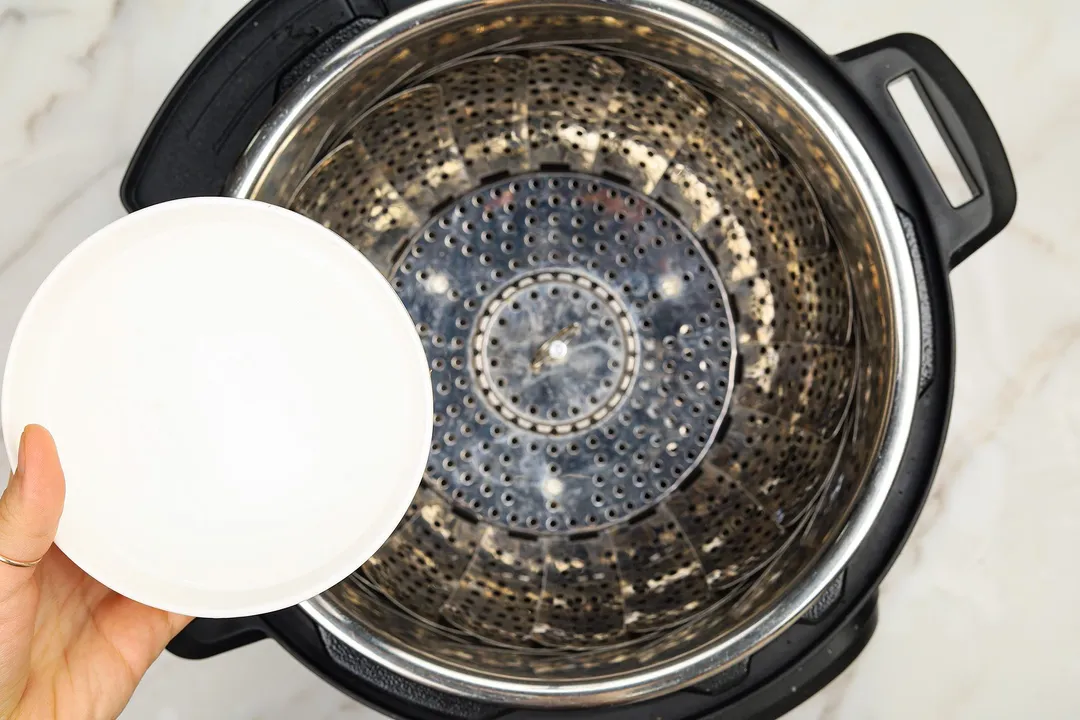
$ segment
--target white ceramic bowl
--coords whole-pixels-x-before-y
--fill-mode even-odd
[[[320,593],[347,576],[381,546],[405,512],[420,481],[431,438],[432,392],[424,352],[409,315],[387,283],[362,255],[329,230],[293,212],[254,201],[200,197],[161,204],[120,219],[83,242],[50,274],[32,299],[15,333],[5,373],[0,413],[8,458],[15,463],[20,433],[27,423],[43,424],[55,435],[67,482],[67,499],[56,542],[75,563],[108,587],[147,605],[203,617],[242,616],[281,609]]]

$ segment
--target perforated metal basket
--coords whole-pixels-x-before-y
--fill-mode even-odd
[[[236,176],[232,192],[287,205],[337,231],[385,272],[412,314],[428,355],[435,394],[435,434],[426,475],[409,513],[382,550],[343,584],[303,606],[317,622],[351,646],[397,672],[447,691],[519,705],[595,704],[646,697],[692,682],[737,660],[798,617],[835,576],[869,527],[885,495],[908,427],[917,379],[917,321],[910,259],[881,182],[845,122],[762,43],[739,26],[680,3],[444,2],[423,4],[364,35],[330,73],[309,78],[262,130]]]

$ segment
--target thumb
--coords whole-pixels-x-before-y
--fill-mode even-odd
[[[63,474],[52,436],[43,427],[31,425],[24,430],[19,448],[18,467],[0,498],[0,554],[5,559],[19,563],[33,563],[39,560],[52,545],[63,506],[65,489]],[[17,567],[0,561],[0,593],[8,594],[32,576],[32,569]]]

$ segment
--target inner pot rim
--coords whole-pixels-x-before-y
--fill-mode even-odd
[[[920,324],[914,268],[900,223],[886,186],[862,144],[840,113],[818,92],[768,48],[722,18],[676,0],[620,0],[616,3],[567,0],[556,3],[567,8],[605,8],[643,20],[655,19],[696,43],[716,48],[801,109],[846,170],[876,237],[887,287],[895,353],[892,370],[892,401],[874,462],[841,532],[816,561],[773,605],[730,634],[682,656],[650,668],[582,681],[522,681],[480,671],[466,672],[418,654],[342,614],[322,595],[300,604],[301,609],[337,639],[388,670],[435,689],[492,703],[552,708],[593,706],[642,700],[679,689],[725,669],[760,648],[796,620],[845,567],[875,521],[892,486],[912,424],[919,378]],[[350,73],[390,42],[405,39],[419,24],[441,23],[505,7],[552,7],[536,0],[427,0],[376,24],[325,61],[286,96],[250,144],[225,192],[236,197],[257,197],[266,171],[289,141]]]

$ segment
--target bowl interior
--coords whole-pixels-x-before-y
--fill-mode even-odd
[[[836,117],[823,117],[806,87],[778,63],[770,48],[741,24],[679,4],[583,2],[425,3],[357,39],[288,96],[238,168],[231,192],[289,206],[337,231],[383,270],[409,308],[428,353],[436,399],[435,434],[424,484],[390,542],[350,579],[304,606],[329,632],[401,672],[443,689],[528,704],[557,693],[587,703],[634,698],[693,681],[734,661],[795,618],[832,577],[821,561],[851,531],[852,508],[891,480],[875,468],[892,410],[899,355],[898,305],[887,241]]]

